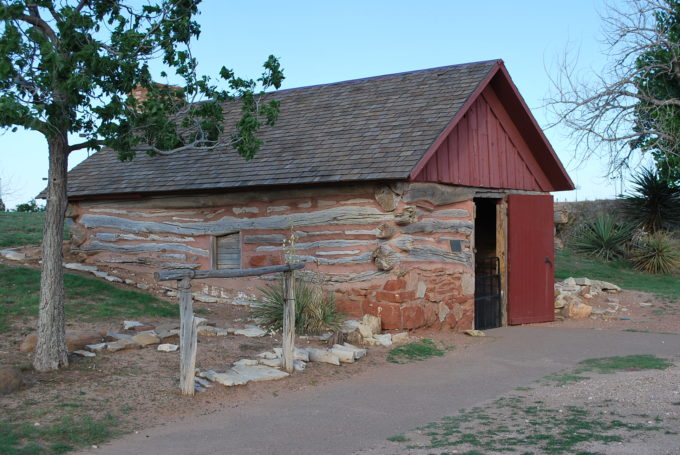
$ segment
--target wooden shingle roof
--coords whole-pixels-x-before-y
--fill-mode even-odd
[[[484,81],[503,63],[498,60],[493,60],[280,91],[270,95],[281,101],[281,112],[275,127],[262,129],[259,135],[265,143],[253,161],[246,162],[232,150],[205,152],[195,151],[152,157],[140,153],[132,162],[120,163],[115,151],[103,150],[92,155],[69,173],[68,195],[72,197],[134,193],[148,193],[227,189],[262,186],[385,180],[405,180],[429,148]],[[225,106],[226,125],[233,125],[240,114],[240,104],[232,103]]]

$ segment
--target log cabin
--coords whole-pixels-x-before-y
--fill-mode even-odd
[[[500,60],[491,60],[279,91],[272,95],[282,103],[277,125],[260,131],[264,145],[252,161],[246,162],[232,150],[192,151],[155,157],[140,155],[130,162],[120,162],[114,149],[96,152],[69,173],[68,192],[71,247],[83,261],[139,286],[173,294],[152,279],[155,270],[183,268],[195,270],[254,267],[281,264],[288,249],[283,243],[295,234],[294,255],[334,293],[337,307],[352,316],[379,315],[384,329],[409,329],[431,326],[461,330],[553,320],[553,213],[551,192],[574,189],[573,184]],[[197,300],[242,304],[256,297],[263,279],[234,280],[204,280],[198,284]],[[225,106],[227,130],[240,113],[236,102]]]

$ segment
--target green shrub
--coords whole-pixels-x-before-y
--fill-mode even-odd
[[[623,197],[624,203],[624,213],[634,224],[648,232],[653,233],[662,230],[671,230],[680,228],[680,188],[672,185],[666,180],[661,178],[655,171],[645,168],[631,182],[633,186],[633,192]]]
[[[633,227],[627,223],[620,223],[612,216],[607,214],[605,215],[600,215],[592,221],[588,222],[581,226],[573,238],[571,246],[578,252],[597,257],[606,261],[609,261],[623,256],[625,252],[625,248],[631,238]]]
[[[330,331],[339,331],[347,316],[336,311],[333,295],[329,293],[325,293],[319,284],[309,282],[298,278],[295,282],[295,296],[296,304],[295,315],[296,321],[295,326],[297,334],[319,334]],[[283,280],[279,280],[277,283],[260,289],[264,296],[263,300],[252,307],[251,317],[258,319],[263,327],[271,330],[278,331],[282,330],[284,304],[285,300]]]
[[[17,205],[16,212],[33,213],[44,212],[46,207],[38,205],[35,199],[29,200],[29,202]]]
[[[668,274],[680,269],[680,244],[663,231],[659,231],[653,234],[642,236],[634,242],[631,249],[630,260],[635,269],[655,274]]]

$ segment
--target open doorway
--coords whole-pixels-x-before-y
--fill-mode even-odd
[[[475,329],[483,330],[502,326],[501,289],[501,266],[497,251],[497,205],[500,199],[486,198],[475,198],[475,231],[474,235],[475,253]]]

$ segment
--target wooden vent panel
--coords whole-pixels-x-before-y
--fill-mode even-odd
[[[239,269],[241,264],[241,256],[240,237],[239,233],[235,233],[219,237],[217,237],[216,245],[217,249],[217,262],[216,260],[217,269]]]

